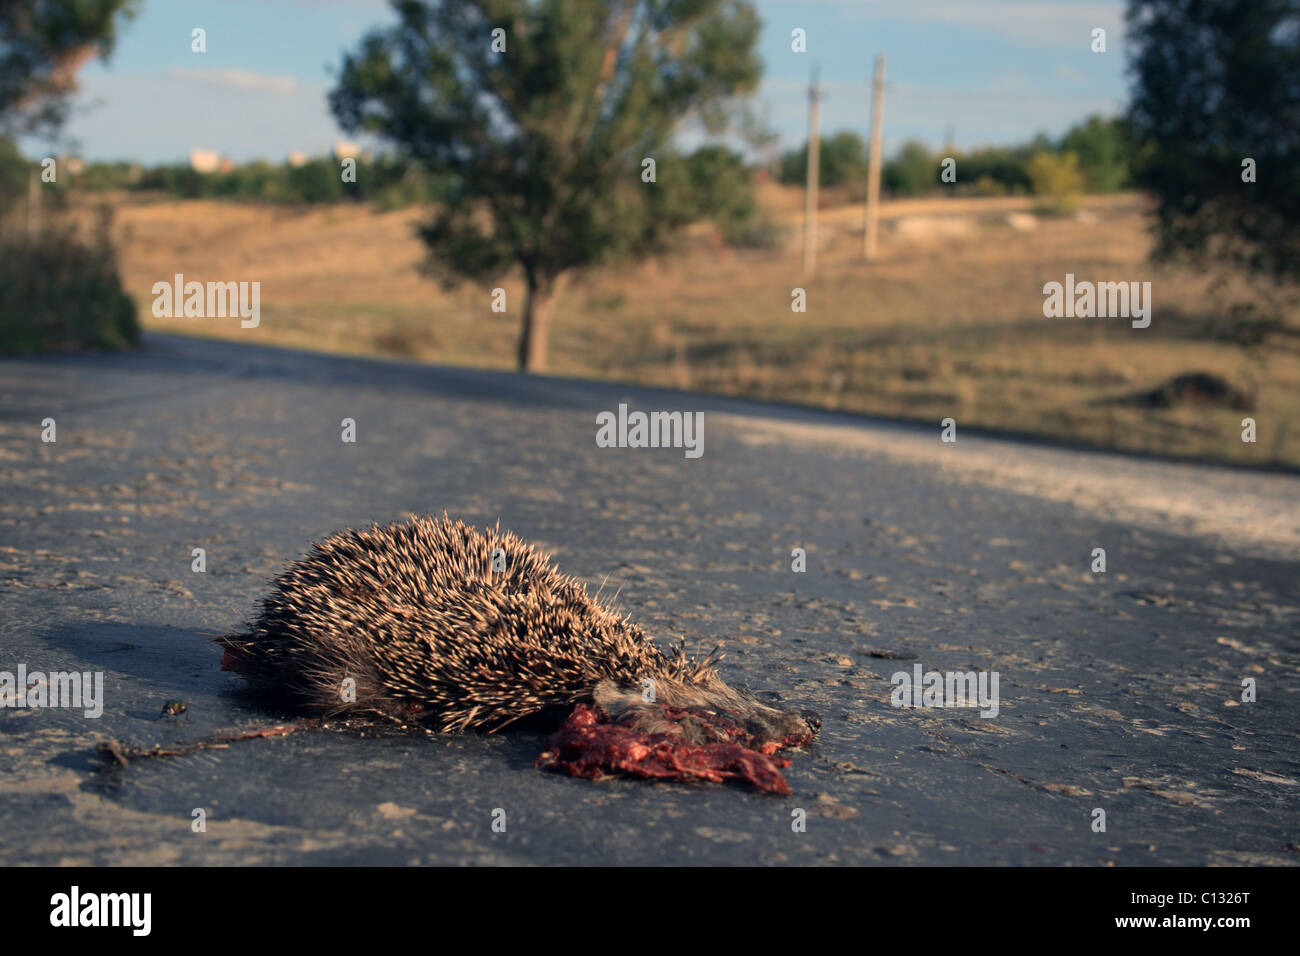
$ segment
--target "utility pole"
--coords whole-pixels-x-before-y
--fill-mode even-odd
[[[807,150],[807,171],[804,232],[803,269],[806,277],[814,273],[816,256],[820,142],[819,137],[819,110],[818,69],[814,64],[809,91],[809,130]]]
[[[863,256],[870,261],[876,254],[881,166],[881,132],[883,113],[885,59],[883,55],[877,54],[875,61],[869,154],[869,165],[865,214]]]

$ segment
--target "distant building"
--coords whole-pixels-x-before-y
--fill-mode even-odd
[[[355,143],[344,141],[337,141],[333,147],[333,152],[334,158],[339,160],[347,158],[357,158],[360,153],[360,147]]]
[[[304,165],[309,161],[309,157],[303,152],[295,150],[289,153],[287,159],[288,164],[292,167],[300,167]]]
[[[216,152],[211,150],[197,149],[192,149],[189,154],[190,168],[197,172],[206,174],[217,172],[221,165],[221,156]]]
[[[220,161],[219,170],[220,173],[225,174],[231,172],[235,169],[235,163],[231,158],[223,156]]]

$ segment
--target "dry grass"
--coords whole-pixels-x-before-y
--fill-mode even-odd
[[[761,199],[770,215],[789,224],[787,248],[775,252],[720,249],[700,231],[681,253],[572,282],[556,308],[551,353],[555,373],[691,388],[934,422],[941,419],[1132,450],[1248,463],[1300,465],[1300,405],[1300,319],[1293,309],[1281,327],[1250,338],[1251,326],[1232,317],[1231,303],[1257,300],[1244,285],[1213,288],[1209,276],[1148,265],[1147,213],[1136,196],[1089,200],[1077,219],[1039,219],[1037,228],[1020,232],[1007,219],[1031,211],[1029,199],[929,200],[888,204],[882,211],[881,256],[872,264],[860,260],[861,206],[824,209],[818,274],[806,281],[799,272],[799,192],[766,186]],[[137,297],[146,328],[345,353],[393,355],[454,364],[509,368],[513,359],[522,284],[505,280],[509,312],[492,313],[490,291],[469,287],[445,291],[415,271],[424,251],[411,232],[420,215],[412,210],[385,214],[349,206],[300,210],[198,201],[122,204],[117,219],[126,285]],[[1044,319],[1042,285],[1071,271],[1080,279],[1152,281],[1153,317],[1150,329],[1132,329],[1126,320]],[[196,280],[261,281],[262,326],[245,331],[232,319],[154,319],[149,288],[176,272]],[[1253,397],[1250,412],[1205,406],[1154,409],[1107,403],[1192,370],[1213,373]],[[1248,413],[1258,420],[1259,443],[1242,443],[1240,419]],[[808,313],[791,313],[791,289],[807,289]]]

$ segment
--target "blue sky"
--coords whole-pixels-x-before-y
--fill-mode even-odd
[[[884,135],[887,153],[907,138],[918,138],[937,148],[951,126],[959,147],[1024,141],[1040,130],[1057,135],[1091,112],[1114,114],[1123,107],[1126,83],[1121,0],[755,0],[765,25],[759,47],[766,68],[758,102],[786,147],[801,143],[806,135],[806,100],[810,66],[819,64],[823,88],[822,133],[847,128],[866,130],[869,74],[877,51],[888,58]],[[292,150],[323,154],[342,134],[331,119],[325,99],[334,68],[368,28],[391,19],[386,0],[145,0],[140,15],[126,27],[111,62],[90,64],[83,72],[78,111],[66,131],[91,159],[130,159],[150,163],[182,160],[191,148],[214,149],[241,162],[255,158],[279,160]],[[190,32],[196,26],[207,30],[207,53],[191,53]],[[791,52],[791,30],[798,27],[807,31],[807,53]],[[1090,51],[1092,29],[1106,29],[1107,53]],[[30,153],[48,153],[47,143],[25,142]]]

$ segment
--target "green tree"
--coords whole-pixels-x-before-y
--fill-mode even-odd
[[[1295,0],[1130,0],[1127,13],[1129,44],[1134,47],[1132,98],[1128,118],[1134,153],[1133,182],[1157,198],[1157,257],[1186,256],[1197,262],[1226,261],[1279,280],[1300,280],[1300,21]],[[1253,160],[1256,181],[1246,181],[1246,160]]]
[[[819,165],[820,185],[830,187],[865,182],[867,167],[866,144],[859,135],[851,131],[841,131],[828,138],[823,137],[820,142]],[[806,180],[808,159],[808,148],[806,142],[801,148],[787,152],[781,157],[779,179],[785,183],[803,185]]]
[[[752,179],[741,155],[723,146],[709,145],[701,147],[685,158],[685,168],[690,181],[690,209],[683,214],[691,217],[712,219],[726,230],[746,224],[757,214],[758,208]]]
[[[939,158],[922,142],[910,139],[900,147],[895,156],[882,165],[882,182],[886,191],[893,195],[914,196],[936,189],[939,184]]]
[[[675,162],[670,136],[685,118],[698,118],[710,132],[723,129],[739,95],[754,90],[762,69],[755,50],[760,24],[748,0],[392,0],[399,23],[367,34],[356,51],[346,55],[329,102],[342,127],[386,139],[434,175],[449,176],[449,198],[421,233],[430,251],[429,270],[446,281],[495,279],[514,265],[521,269],[527,290],[518,349],[520,369],[544,370],[549,317],[558,291],[571,273],[615,256],[636,256],[656,247],[683,219],[659,182],[643,182],[644,160]]]
[[[287,174],[288,186],[296,198],[309,203],[318,203],[341,199],[345,194],[345,190],[353,187],[343,185],[339,163],[330,158],[319,158],[310,160],[301,166],[289,168]]]
[[[1023,194],[1032,190],[1032,183],[1027,168],[1033,152],[1030,146],[1018,147],[984,147],[958,155],[958,184],[971,184],[981,194]]]
[[[0,0],[0,137],[57,130],[66,118],[68,97],[76,89],[76,71],[94,56],[108,57],[115,43],[119,18],[134,15],[138,0]]]
[[[1097,114],[1069,129],[1060,142],[1060,151],[1075,153],[1087,188],[1094,192],[1116,192],[1125,186],[1129,177],[1128,151],[1123,120],[1119,118],[1106,119]]]
[[[1043,208],[1059,214],[1071,213],[1078,207],[1079,195],[1083,192],[1084,179],[1079,169],[1076,154],[1069,152],[1057,154],[1047,151],[1041,151],[1034,154],[1028,164],[1027,171],[1032,183],[1034,194],[1039,197]]]

